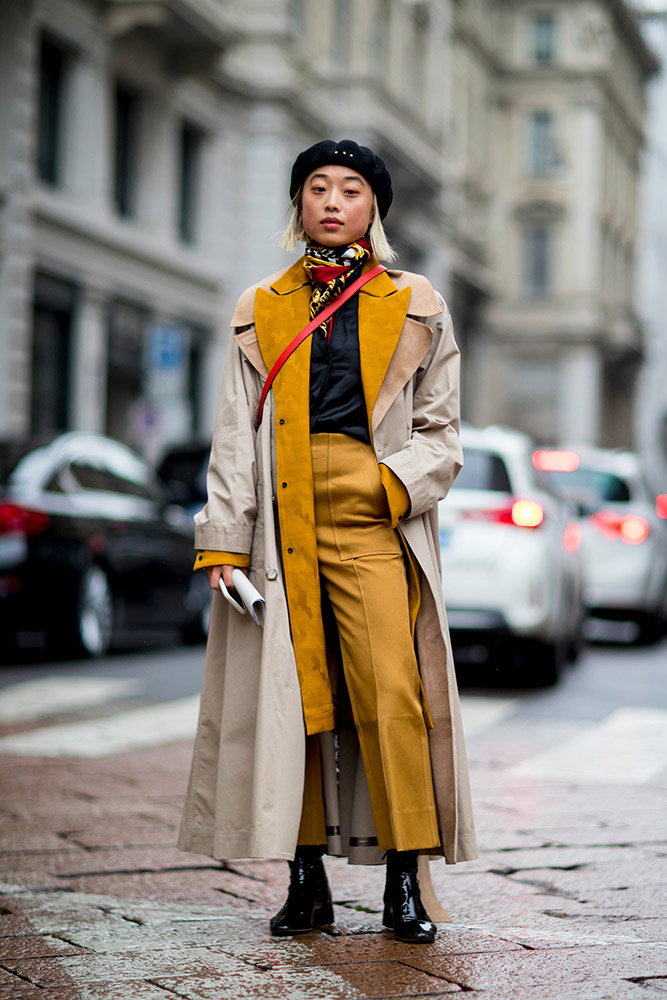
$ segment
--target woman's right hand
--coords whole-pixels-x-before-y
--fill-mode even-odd
[[[234,567],[230,565],[211,566],[206,567],[209,579],[209,585],[212,590],[217,592],[219,589],[219,581],[222,578],[226,588],[230,591],[234,589],[232,581],[232,574]],[[242,571],[247,577],[247,569],[242,569]]]

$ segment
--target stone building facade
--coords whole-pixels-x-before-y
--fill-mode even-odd
[[[156,0],[3,0],[0,19],[0,437],[14,437],[75,427],[108,432],[155,458],[169,441],[210,433],[233,303],[242,288],[287,263],[277,238],[286,223],[288,173],[296,152],[325,135],[367,142],[387,160],[398,195],[387,224],[402,267],[425,272],[449,298],[463,355],[463,413],[476,424],[503,423],[527,429],[541,441],[632,442],[634,390],[644,344],[633,302],[639,165],[643,141],[644,85],[657,66],[622,0]]]
[[[637,267],[637,294],[638,308],[645,330],[646,350],[636,405],[638,428],[638,444],[648,476],[657,492],[665,492],[667,488],[667,153],[667,3],[656,0],[637,0],[635,5],[638,9],[643,36],[661,61],[660,70],[649,82],[646,130],[646,146],[640,191],[639,248]]]
[[[424,270],[442,287],[448,271],[444,231],[443,168],[447,121],[448,0],[343,2],[339,0],[159,0],[146,4],[119,0],[3,0],[0,19],[0,435],[12,438],[73,428],[103,431],[126,441],[154,459],[169,441],[210,433],[233,303],[242,288],[289,262],[278,245],[286,219],[289,170],[296,152],[325,135],[365,140],[386,158],[402,197],[391,217],[391,234],[405,266]]]
[[[643,144],[645,83],[657,67],[627,6],[615,0],[516,0],[510,4],[485,0],[454,2],[452,112],[455,152],[452,216],[451,300],[467,362],[464,411],[475,424],[503,423],[526,430],[543,442],[564,441],[625,446],[633,444],[635,387],[643,353],[642,329],[635,310],[635,271],[640,163]]]

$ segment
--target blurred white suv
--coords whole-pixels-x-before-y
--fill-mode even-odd
[[[638,627],[636,638],[644,642],[653,642],[663,633],[667,616],[667,496],[656,497],[645,481],[638,456],[631,452],[599,449],[574,448],[570,449],[538,449],[533,456],[533,464],[538,471],[561,496],[576,507],[582,532],[582,556],[585,604],[594,617],[634,621]]]
[[[535,445],[527,436],[517,431],[496,427],[480,429],[464,425],[461,434],[465,463],[447,498],[439,503],[439,524],[443,587],[453,641],[502,651],[511,672],[537,685],[554,683],[568,658],[575,659],[581,647],[584,615],[579,547],[581,532],[571,509],[554,494],[543,481],[541,485],[531,460]]]

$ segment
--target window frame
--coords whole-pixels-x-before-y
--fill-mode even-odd
[[[538,65],[551,65],[556,61],[557,53],[557,18],[553,10],[542,10],[531,13],[531,58]],[[548,45],[543,45],[544,37],[548,37]]]
[[[137,205],[139,185],[140,151],[139,145],[141,102],[141,96],[136,90],[121,79],[116,79],[113,94],[114,151],[113,156],[113,204],[118,217],[125,219],[136,219],[138,214]],[[119,121],[121,109],[123,114],[123,122]]]
[[[354,6],[350,0],[333,0],[332,8],[331,53],[334,63],[340,67],[345,68],[350,67],[352,42],[352,25]]]
[[[541,218],[532,218],[524,221],[522,225],[522,261],[523,289],[528,298],[540,300],[547,298],[553,294],[554,288],[555,227],[552,220]],[[538,255],[535,251],[535,241],[537,236],[542,236],[542,248],[538,247],[542,253],[541,269],[543,273],[542,280],[536,280]]]
[[[185,117],[180,121],[178,154],[179,160],[179,175],[177,217],[177,231],[180,242],[186,245],[197,245],[200,237],[200,216],[202,192],[204,145],[207,137],[202,129]]]
[[[63,187],[63,152],[66,137],[64,136],[70,55],[65,46],[60,44],[46,32],[40,36],[39,51],[37,133],[36,140],[36,173],[41,182],[55,188]]]
[[[554,173],[558,165],[556,138],[557,115],[553,109],[546,107],[532,109],[528,112],[527,121],[527,167],[531,176],[540,177],[547,177]]]

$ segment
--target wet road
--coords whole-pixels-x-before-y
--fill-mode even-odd
[[[487,1000],[644,1000],[665,995],[667,976],[667,640],[655,647],[592,646],[554,689],[529,691],[462,687],[462,701],[480,851],[480,860],[459,866],[430,865],[435,891],[451,916],[430,948],[402,945],[381,929],[383,871],[326,859],[337,916],[334,930],[293,941],[270,939],[266,920],[283,902],[287,872],[283,862],[247,861],[220,866],[201,856],[181,854],[174,848],[189,765],[204,650],[174,648],[114,656],[98,662],[31,664],[0,668],[0,841],[3,881],[0,887],[0,995],[19,1000],[130,1000],[263,998],[267,1000],[446,997],[462,992]]]
[[[477,685],[470,666],[462,668],[460,685],[464,703],[470,703],[472,714],[480,701],[511,701],[511,716],[541,726],[546,719],[597,722],[618,708],[643,707],[667,710],[667,641],[667,637],[657,645],[644,647],[621,644],[589,645],[575,665],[568,668],[555,688],[513,691],[499,684],[491,688]],[[87,705],[77,706],[76,689],[97,680],[99,684],[99,703],[108,712],[110,698],[117,707],[185,699],[199,694],[203,673],[204,647],[167,647],[135,652],[123,652],[97,660],[26,662],[0,666],[0,690],[51,680],[57,689],[56,678],[67,678],[69,695],[63,695],[62,708],[70,715],[79,713],[94,714],[95,708]],[[40,690],[39,685],[24,688],[27,699]],[[118,684],[125,681],[124,689]]]

